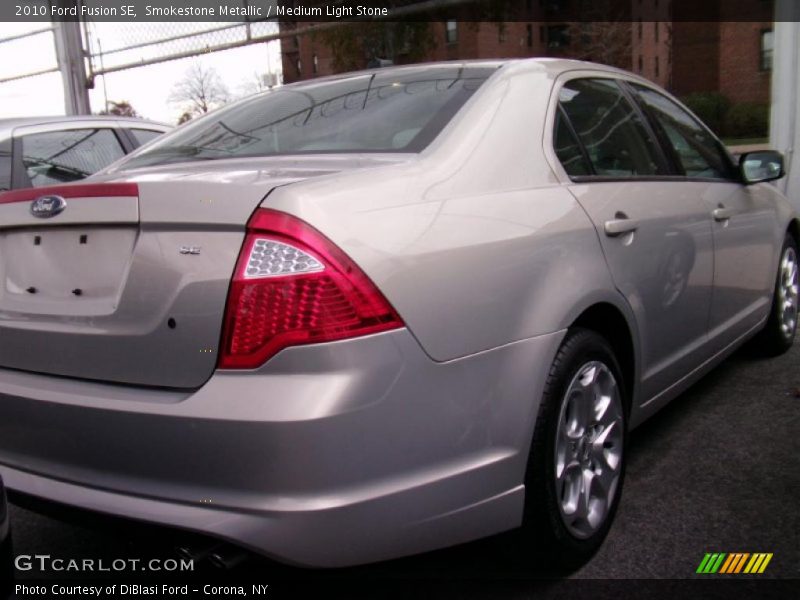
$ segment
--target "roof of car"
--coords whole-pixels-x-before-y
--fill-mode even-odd
[[[165,131],[172,128],[172,127],[163,123],[137,118],[117,116],[115,115],[80,115],[76,116],[44,116],[26,117],[6,118],[0,119],[0,134],[18,127],[45,124],[68,122],[93,121],[126,122],[132,125],[149,126],[154,126]]]
[[[274,90],[298,88],[353,77],[377,74],[390,76],[394,72],[400,73],[417,70],[422,71],[426,69],[447,67],[454,68],[498,68],[515,65],[522,66],[528,65],[551,75],[557,75],[564,72],[578,70],[593,70],[639,78],[636,74],[608,65],[571,59],[540,57],[530,58],[480,59],[415,63],[400,65],[394,65],[342,73],[316,78],[300,80],[280,87]],[[263,94],[271,93],[266,90]]]

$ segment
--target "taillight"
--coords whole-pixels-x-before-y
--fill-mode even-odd
[[[258,209],[248,223],[247,234],[239,257],[228,297],[219,364],[220,368],[256,368],[282,349],[290,346],[339,340],[403,327],[402,320],[382,294],[353,261],[313,227],[288,214],[268,209]]]

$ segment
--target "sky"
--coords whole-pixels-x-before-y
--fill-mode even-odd
[[[109,101],[128,101],[143,118],[174,124],[183,112],[182,106],[169,102],[170,94],[176,82],[182,78],[193,62],[199,62],[206,68],[214,68],[234,97],[254,92],[256,77],[270,70],[279,73],[281,64],[279,41],[268,43],[259,43],[232,50],[202,54],[198,57],[171,61],[155,65],[128,69],[96,78],[95,87],[90,93],[91,112],[98,112],[104,108],[106,94]],[[89,28],[92,47],[97,53],[99,41],[105,54],[104,63],[107,68],[115,65],[135,63],[143,59],[189,49],[191,41],[179,41],[154,47],[117,52],[113,50],[150,40],[218,27],[216,23],[149,23],[145,24],[95,23]],[[65,114],[63,88],[60,74],[56,72],[0,84],[0,117],[55,115]],[[46,23],[0,23],[0,79],[57,66],[52,32],[3,43],[1,39],[42,28]],[[242,33],[240,29],[215,32],[196,38],[194,43],[202,46],[231,41]],[[267,33],[277,26],[264,23],[254,35]]]

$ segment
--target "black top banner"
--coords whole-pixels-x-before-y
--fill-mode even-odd
[[[796,0],[655,0],[497,0],[173,0],[3,0],[0,4],[0,22],[101,21],[130,22],[244,22],[248,21],[321,22],[357,20],[422,21],[516,21],[539,22],[593,21],[741,21],[793,20],[782,11],[775,15],[775,2]]]

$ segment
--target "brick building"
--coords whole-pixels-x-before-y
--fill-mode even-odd
[[[719,21],[692,22],[672,19],[672,3],[668,0],[633,0],[615,5],[624,7],[617,22],[571,22],[558,20],[560,10],[567,18],[570,9],[584,9],[592,4],[577,0],[527,1],[531,21],[485,22],[450,21],[431,23],[434,45],[421,60],[431,61],[480,58],[513,58],[538,56],[576,58],[613,64],[640,74],[681,96],[695,92],[721,92],[734,103],[749,102],[764,104],[769,103],[771,60],[773,0],[744,0],[746,21],[742,20],[742,2],[736,3],[738,12],[734,15],[723,0],[709,0],[707,5],[714,5]],[[320,36],[306,34],[286,36],[282,42],[283,77],[285,83],[336,73],[331,52]],[[310,24],[281,23],[281,32],[291,34],[292,27],[300,30]],[[397,65],[412,62],[401,48],[392,59]],[[360,68],[368,67],[369,57],[365,56]]]
[[[770,100],[770,79],[772,67],[773,19],[774,4],[772,0],[751,0],[738,6],[739,12],[732,16],[729,7],[722,3],[719,8],[719,22],[688,22],[678,21],[671,23],[672,35],[672,80],[669,86],[675,94],[682,95],[697,92],[721,91],[732,103],[752,102],[766,105]],[[742,13],[741,6],[746,6],[746,12]],[[734,17],[739,20],[725,20]]]

